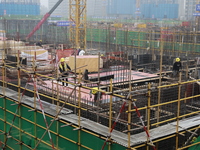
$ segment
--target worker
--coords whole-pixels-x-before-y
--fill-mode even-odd
[[[86,53],[85,52],[84,50],[80,50],[79,54],[77,55],[82,56]]]
[[[36,45],[37,46],[43,47],[42,46],[42,40],[41,40],[37,42]]]
[[[173,77],[176,77],[177,76],[179,72],[182,67],[182,65],[180,61],[180,58],[176,58],[176,60],[174,64],[173,65]]]
[[[64,58],[61,58],[60,61],[59,66],[59,70],[61,74],[62,80],[68,82],[68,76],[69,72],[67,71],[71,70],[70,66],[66,63]],[[62,83],[63,87],[65,84],[63,81]],[[66,83],[66,86],[68,86],[68,83]]]
[[[88,70],[89,69],[85,69],[85,71],[83,75],[84,82],[87,83],[89,79],[88,73],[89,75]]]
[[[78,56],[81,50],[80,47],[77,52],[77,54]]]
[[[93,94],[94,96],[94,104],[96,107],[97,103],[98,102],[99,102],[102,97],[103,93],[99,91],[98,92],[98,87],[95,87],[91,89],[90,92],[90,97],[91,99]],[[101,90],[100,87],[99,90]]]

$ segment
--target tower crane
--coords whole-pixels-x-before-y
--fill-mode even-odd
[[[58,0],[58,1],[48,13],[46,13],[42,19],[34,28],[28,35],[26,38],[27,41],[39,28],[40,30],[40,28],[42,25],[48,18],[53,12],[61,3],[63,0]]]
[[[69,0],[69,12],[70,16],[69,16],[71,23],[69,31],[70,31],[70,41],[72,45],[73,48],[80,49],[78,48],[85,49],[86,47],[86,0]],[[29,34],[26,38],[27,39],[29,39],[41,26],[48,18],[53,12],[60,4],[63,0],[58,0],[58,1],[55,5],[42,19]],[[75,27],[74,25],[75,23]]]
[[[139,17],[140,15],[140,0],[136,0],[136,11],[137,19],[141,18]]]
[[[199,31],[200,29],[199,24],[200,26],[200,16],[196,16],[196,20],[195,18],[196,22],[196,31]],[[196,5],[198,5],[200,4],[200,0],[196,0]],[[200,11],[197,10],[200,10],[196,8],[196,12],[199,13]],[[197,7],[198,6],[196,6],[196,7]]]
[[[140,0],[136,0],[136,7],[139,8],[140,8]]]
[[[70,20],[73,24],[70,25],[70,41],[72,45],[73,48],[79,49],[85,49],[86,47],[86,1],[88,0],[69,0],[70,12],[70,17],[69,15]],[[75,26],[72,25],[75,24]]]

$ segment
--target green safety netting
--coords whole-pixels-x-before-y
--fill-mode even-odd
[[[37,145],[38,141],[43,135],[46,129],[46,125],[42,113],[38,111],[37,112],[29,111],[31,108],[25,105],[21,105],[20,108],[17,108],[17,105],[10,105],[16,103],[12,100],[8,99],[0,98],[0,141],[4,142],[6,137],[3,133],[5,130],[8,134],[9,130],[11,138],[8,138],[6,144],[10,148],[16,150],[21,150],[19,149],[28,150],[32,149]],[[63,122],[55,121],[50,128],[51,136],[55,147],[61,150],[65,150],[67,149],[72,150],[76,150],[80,148],[80,150],[84,150],[91,149],[96,150],[101,148],[104,142],[104,140],[88,132],[82,131],[74,130],[75,127],[70,126],[62,127],[60,126],[67,125]],[[44,138],[42,138],[42,142],[38,145],[37,150],[51,150],[52,148],[50,140],[48,134],[45,134]],[[116,143],[112,143],[110,149],[111,150],[125,150],[125,147]],[[46,115],[46,119],[49,125],[53,117],[47,116]],[[12,126],[12,121],[15,115],[16,114],[16,118],[14,120],[13,126],[11,130],[10,129],[11,124]],[[80,139],[81,147],[77,144]],[[109,144],[107,142],[105,149],[107,149]],[[23,144],[22,145],[18,144],[20,140]],[[17,114],[15,109],[19,109],[17,112]],[[38,138],[36,140],[34,136]]]
[[[196,144],[198,145],[195,145],[189,148],[188,150],[200,150],[200,144]],[[197,137],[193,143],[197,143],[200,142],[200,135],[198,138]]]

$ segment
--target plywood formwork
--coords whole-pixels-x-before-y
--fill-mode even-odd
[[[69,59],[69,65],[73,71],[75,68],[75,62],[76,64],[76,68],[79,68],[79,69],[76,70],[79,71],[82,73],[86,70],[84,69],[88,69],[89,72],[98,72],[99,68],[102,68],[103,66],[103,61],[100,57],[100,61],[99,62],[99,58],[98,55],[87,55],[83,56],[70,56]],[[81,66],[86,66],[84,67]],[[100,62],[100,64],[98,63]],[[83,67],[81,68],[79,67]]]

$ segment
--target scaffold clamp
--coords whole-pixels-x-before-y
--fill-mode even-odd
[[[27,110],[30,111],[37,111],[37,109],[29,109],[31,110]]]
[[[80,130],[84,127],[77,127],[79,128],[75,128],[72,130],[77,131],[75,130]]]
[[[64,127],[74,125],[72,123],[68,123],[70,124],[60,126],[60,127]]]

